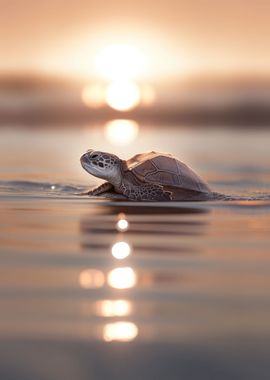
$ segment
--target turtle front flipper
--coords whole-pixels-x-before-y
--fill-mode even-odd
[[[129,200],[136,201],[170,201],[172,200],[172,196],[171,192],[165,191],[161,185],[149,184],[144,184],[146,185],[136,186],[132,186],[122,185],[122,189],[123,195],[125,195]]]
[[[111,191],[113,189],[113,185],[108,182],[106,182],[101,185],[93,189],[89,190],[85,192],[80,193],[79,195],[87,195],[94,196],[98,195]]]

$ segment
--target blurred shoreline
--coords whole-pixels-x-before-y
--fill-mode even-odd
[[[256,126],[269,127],[270,123],[270,81],[268,77],[254,78],[248,77],[244,78],[226,77],[222,78],[200,77],[189,79],[160,82],[153,85],[156,95],[155,103],[148,105],[141,105],[129,111],[117,111],[105,105],[97,107],[89,107],[84,104],[81,97],[83,87],[89,83],[94,83],[95,80],[75,79],[34,75],[1,75],[0,80],[0,126],[24,124],[32,126],[39,126],[55,124],[69,126],[79,123],[105,122],[111,119],[135,119],[139,123],[176,125],[180,123],[195,125],[235,126],[252,127]]]

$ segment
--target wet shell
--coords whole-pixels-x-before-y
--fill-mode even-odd
[[[138,154],[126,161],[127,166],[127,170],[129,170],[141,181],[147,183],[152,183],[170,187],[207,193],[211,191],[210,190],[206,182],[194,172],[191,168],[170,154],[155,152]]]

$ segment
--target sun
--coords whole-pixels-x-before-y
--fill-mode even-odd
[[[141,98],[139,86],[135,82],[129,81],[117,81],[109,84],[107,88],[106,95],[106,102],[110,107],[119,111],[127,111],[132,109],[136,107],[140,102]]]
[[[90,84],[85,86],[82,91],[81,97],[84,104],[89,107],[94,108],[102,107],[106,104],[115,110],[123,112],[131,110],[141,105],[148,105],[153,103],[154,95],[152,88],[144,84],[143,86],[140,82],[144,68],[144,57],[142,53],[137,47],[130,45],[113,44],[109,45],[98,52],[96,56],[96,70],[103,79],[99,84]]]
[[[110,81],[123,80],[131,80],[137,78],[141,73],[143,69],[144,63],[143,55],[141,51],[137,48],[130,45],[126,45],[117,44],[113,45],[110,45],[106,47],[97,54],[96,59],[96,68],[99,74],[103,77]]]

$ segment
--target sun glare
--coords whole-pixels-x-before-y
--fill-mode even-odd
[[[96,57],[96,69],[105,82],[97,84],[89,84],[84,87],[81,95],[82,101],[87,107],[96,108],[107,105],[115,110],[124,112],[133,109],[139,105],[149,106],[155,101],[155,93],[153,87],[146,84],[142,84],[138,85],[137,81],[142,74],[144,67],[144,61],[142,53],[136,47],[129,45],[109,45],[99,52]]]
[[[146,106],[150,106],[151,105],[155,102],[156,98],[156,96],[154,88],[150,85],[145,84],[145,85],[142,86],[141,91],[141,99],[142,103]]]
[[[81,96],[83,103],[87,106],[91,108],[98,108],[104,105],[105,101],[105,92],[104,87],[98,84],[94,84],[92,85],[87,85],[83,88]]]
[[[98,73],[107,79],[115,81],[115,80],[132,79],[136,78],[141,72],[143,68],[143,57],[140,51],[135,47],[128,45],[110,45],[102,50],[97,54],[96,61],[96,66]]]

